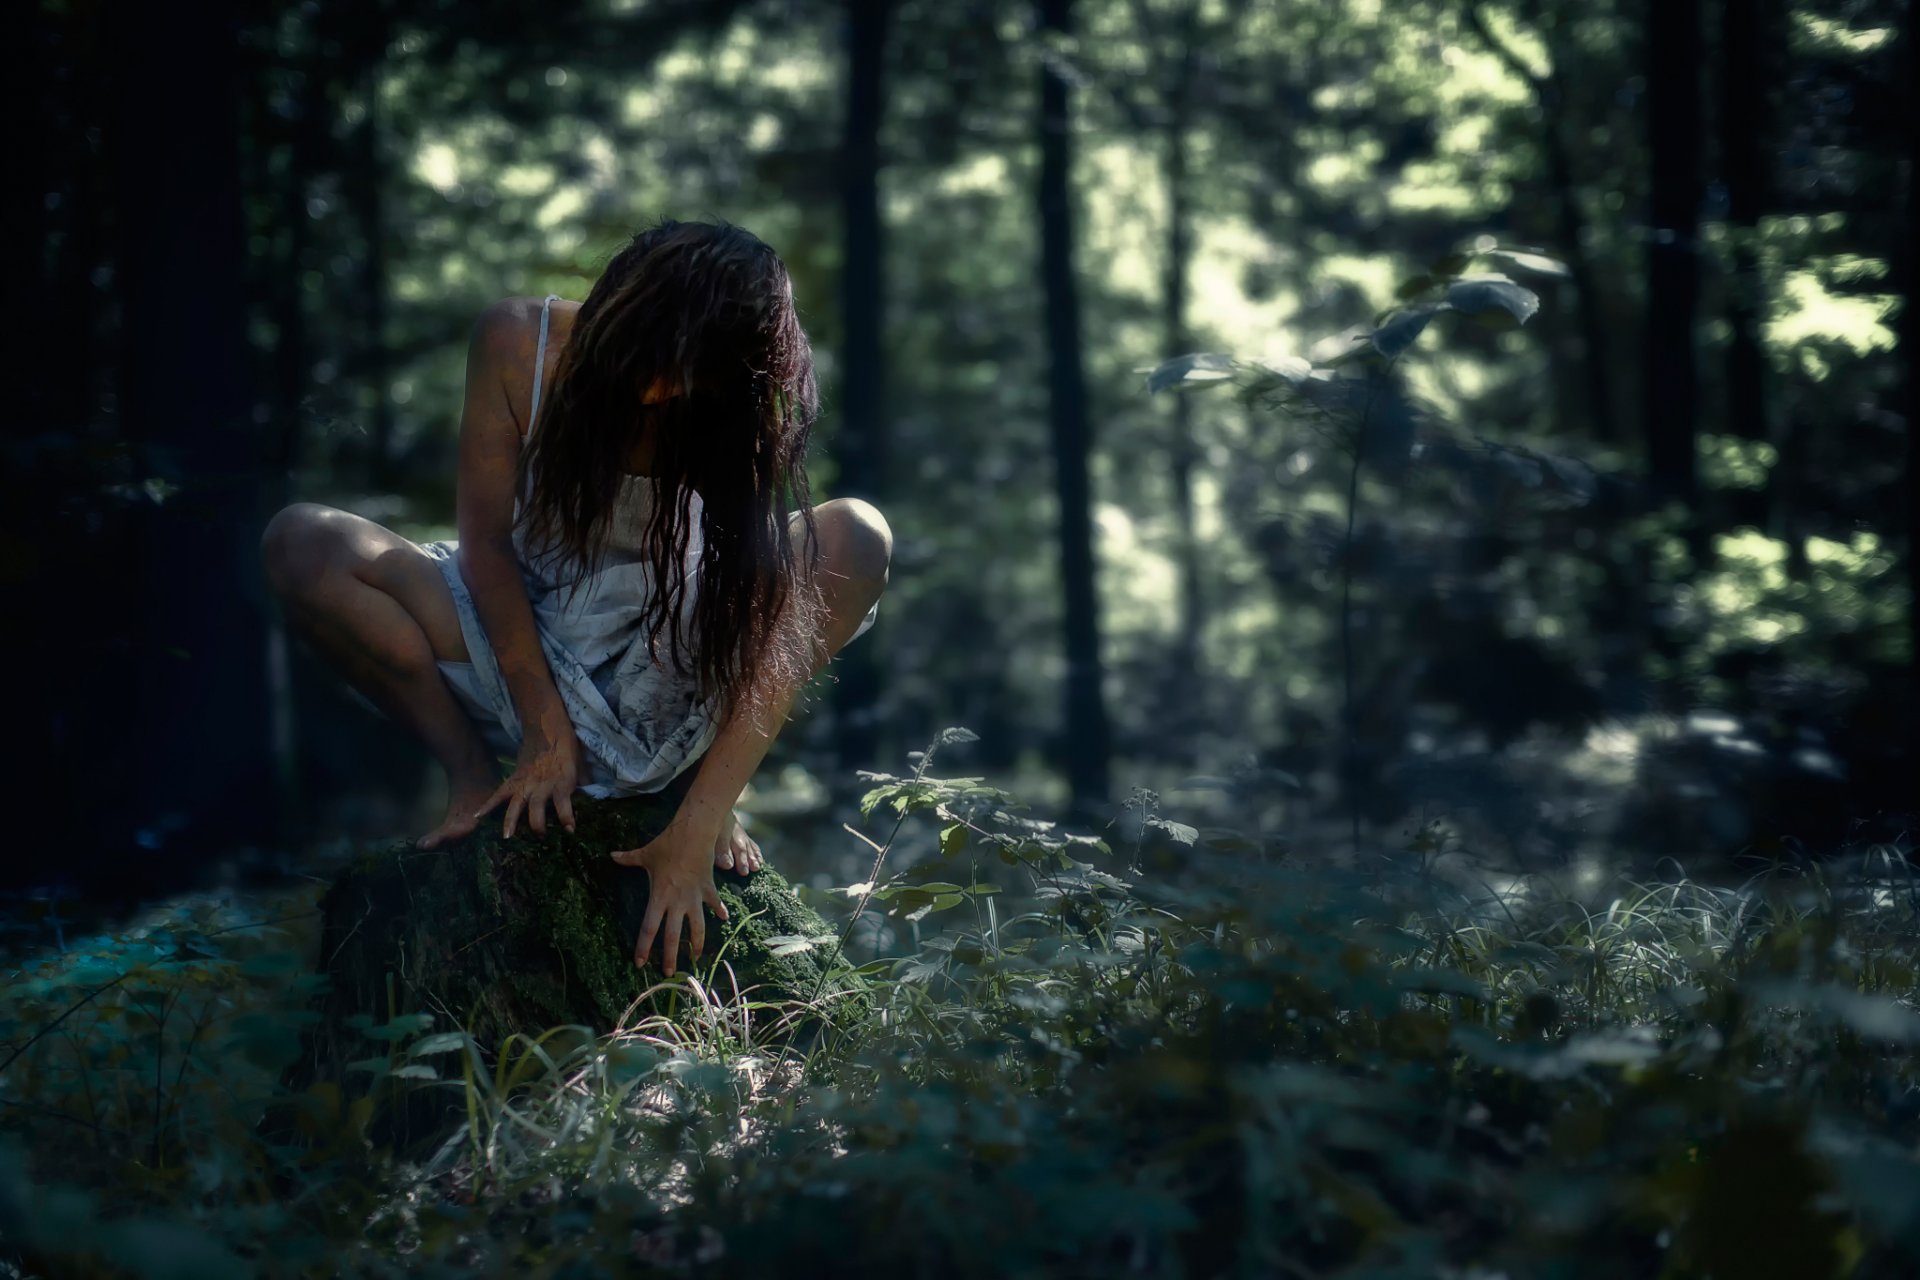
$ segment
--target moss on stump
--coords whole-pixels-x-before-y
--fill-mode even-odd
[[[309,1078],[337,1078],[347,1061],[383,1051],[353,1026],[363,1016],[380,1025],[398,1014],[431,1013],[435,1030],[466,1029],[484,1050],[495,1051],[509,1035],[574,1024],[605,1033],[648,1013],[672,1014],[689,1002],[645,993],[662,981],[657,963],[637,969],[632,958],[648,901],[648,875],[612,862],[610,852],[642,846],[664,829],[685,789],[677,786],[659,794],[604,801],[575,797],[576,832],[551,825],[545,837],[526,832],[504,841],[494,820],[466,840],[429,852],[401,842],[363,854],[338,877],[324,900],[320,965],[331,981],[308,1057]],[[765,865],[749,877],[716,870],[716,882],[731,919],[724,924],[708,912],[705,959],[692,965],[682,938],[677,971],[698,974],[710,990],[773,1006],[755,1021],[765,1030],[785,1011],[821,995],[827,1007],[853,1017],[859,981],[840,966],[832,930],[775,871]]]

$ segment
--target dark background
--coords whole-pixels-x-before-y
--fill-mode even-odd
[[[1904,851],[1914,788],[1912,7],[1892,0],[1418,0],[1344,5],[1143,0],[560,3],[33,3],[6,21],[11,154],[0,238],[11,292],[0,540],[14,885],[77,882],[90,895],[132,897],[185,883],[220,861],[423,826],[437,781],[426,761],[286,640],[256,563],[260,527],[287,500],[332,502],[421,540],[449,535],[464,336],[480,308],[505,295],[583,297],[609,253],[655,217],[722,217],[750,227],[786,258],[824,380],[815,491],[876,500],[897,531],[897,568],[877,629],[848,652],[756,784],[767,807],[820,808],[954,723],[981,734],[942,766],[1007,782],[1042,807],[1103,821],[1136,790],[1252,831],[1267,849],[1316,858],[1424,841],[1488,864],[1716,867],[1883,842]],[[1218,390],[1147,395],[1143,371],[1186,351],[1278,361],[1371,321],[1402,281],[1481,235],[1566,264],[1522,277],[1544,306],[1523,330],[1438,325],[1381,380],[1368,408],[1393,440],[1359,474],[1339,437]]]

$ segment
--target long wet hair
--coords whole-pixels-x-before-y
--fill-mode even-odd
[[[811,670],[821,605],[812,570],[818,553],[803,461],[819,402],[810,346],[797,318],[786,267],[768,245],[738,226],[665,220],[642,231],[612,257],[578,312],[519,462],[520,517],[529,552],[584,577],[603,556],[631,450],[651,427],[654,499],[642,542],[656,588],[641,618],[655,661],[689,675],[722,716],[777,683],[803,681]],[[800,511],[806,555],[797,567],[788,504]],[[697,492],[701,546],[692,582],[688,564]],[[653,404],[644,398],[656,386],[676,393]]]

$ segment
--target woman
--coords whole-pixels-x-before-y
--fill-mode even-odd
[[[797,320],[785,266],[767,246],[738,226],[666,221],[639,234],[611,260],[583,304],[511,297],[483,311],[470,338],[459,448],[456,542],[417,545],[366,519],[315,504],[293,505],[273,518],[262,542],[268,575],[291,624],[357,688],[422,740],[448,771],[447,816],[418,842],[428,850],[472,831],[482,816],[504,806],[503,834],[511,839],[520,820],[543,835],[548,809],[571,831],[573,790],[600,796],[660,790],[690,766],[696,774],[667,831],[644,847],[612,855],[650,873],[650,903],[634,958],[643,965],[657,934],[669,976],[684,922],[696,958],[704,947],[703,903],[724,919],[711,868],[755,871],[761,856],[732,811],[807,678],[872,621],[890,569],[891,531],[874,507],[846,499],[809,507],[803,457],[818,405],[809,344]],[[503,753],[518,757],[504,783],[494,761]]]

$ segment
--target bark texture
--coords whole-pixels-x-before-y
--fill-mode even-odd
[[[337,878],[324,900],[320,967],[331,980],[301,1073],[308,1079],[341,1079],[348,1062],[387,1051],[364,1031],[404,1014],[431,1013],[435,1031],[466,1029],[483,1049],[497,1050],[509,1036],[573,1024],[605,1033],[653,1012],[672,1016],[690,1003],[679,983],[649,998],[662,976],[657,964],[637,969],[632,957],[648,900],[648,875],[610,861],[611,851],[641,846],[663,830],[680,798],[677,788],[657,795],[609,801],[576,798],[577,830],[502,840],[495,824],[448,849],[425,852],[401,842],[364,854]],[[819,1007],[795,1022],[800,1033],[818,1029],[823,1018],[854,1017],[861,983],[837,968],[836,935],[775,870],[765,867],[749,877],[715,871],[730,922],[708,915],[705,959],[691,965],[682,940],[678,968],[698,975],[709,988],[759,1005],[762,1030],[819,994]]]

